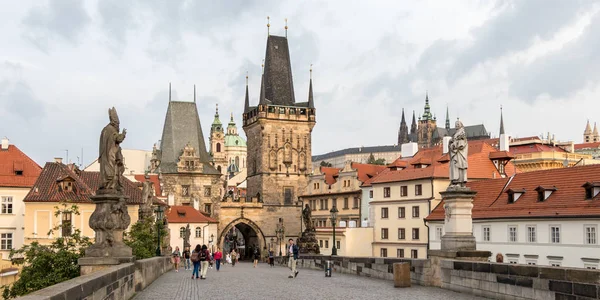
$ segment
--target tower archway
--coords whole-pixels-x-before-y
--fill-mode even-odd
[[[240,260],[248,260],[252,259],[252,255],[255,248],[258,248],[262,257],[264,254],[263,252],[266,245],[266,241],[261,229],[259,228],[257,224],[250,220],[245,218],[238,218],[227,225],[219,236],[219,247],[225,252],[230,252],[233,248],[238,252]]]

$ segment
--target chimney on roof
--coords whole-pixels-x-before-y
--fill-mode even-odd
[[[7,137],[3,137],[5,138],[2,138],[1,143],[1,149],[4,150],[8,150],[9,144],[9,139]]]
[[[449,152],[449,148],[450,140],[453,138],[449,136],[444,136],[443,139],[443,149],[442,147],[443,153],[441,154],[445,154]]]
[[[509,140],[509,136],[506,134],[504,133],[500,135],[499,140],[499,150],[502,151],[509,151],[509,144],[510,146]]]
[[[410,142],[412,143],[408,143],[402,144],[401,149],[401,157],[405,158],[406,157],[413,157],[418,151],[418,144],[414,142]]]
[[[64,158],[59,157],[55,157],[54,160],[55,163],[61,163],[62,165],[62,159]]]

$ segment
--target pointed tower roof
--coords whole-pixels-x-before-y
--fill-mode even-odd
[[[309,86],[308,103],[308,107],[310,108],[314,108],[313,90],[312,83],[312,65],[311,63],[310,74]]]
[[[213,122],[211,127],[211,131],[218,130],[222,131],[222,124],[219,118],[218,103],[216,105],[216,111],[215,113]]]
[[[230,122],[229,120],[228,126],[236,126],[236,124],[233,117],[233,113],[231,113],[230,118]]]
[[[425,101],[424,112],[422,118],[422,119],[426,120],[430,120],[432,119],[432,115],[430,109],[429,101],[428,97],[428,93],[426,91],[426,97]]]
[[[264,105],[266,105],[270,103],[269,99],[268,101],[265,94],[266,87],[265,89],[265,78],[264,73],[261,77],[261,87],[260,91],[259,104]]]
[[[188,143],[195,148],[196,153],[203,165],[203,174],[214,174],[216,175],[221,174],[209,164],[210,158],[207,152],[196,103],[192,102],[170,101],[167,111],[164,124],[161,142],[161,162],[159,168],[160,172],[169,173],[177,173],[177,164],[182,150]]]
[[[500,135],[505,134],[503,119],[503,110],[501,105],[501,112],[500,127],[500,131],[499,133]]]
[[[594,136],[598,136],[599,134],[596,122],[594,122],[594,126],[593,133]]]
[[[445,124],[445,128],[448,132],[449,131],[451,127],[450,126],[449,109],[448,104],[447,106],[446,117]]]
[[[592,134],[592,131],[589,120],[588,119],[584,133],[586,135]]]
[[[248,75],[246,75],[246,83],[245,100],[244,113],[246,113],[250,111],[249,97],[248,80]]]
[[[294,106],[295,102],[291,64],[287,37],[268,35],[265,59],[265,66],[263,78],[264,90],[265,98],[273,104],[277,105]]]
[[[416,121],[415,112],[413,109],[413,113],[411,127],[410,133],[412,134],[416,134],[417,132],[417,126]]]
[[[402,113],[401,122],[399,130],[398,141],[398,145],[401,145],[409,142],[409,135],[408,128],[406,123],[404,109],[402,109]]]

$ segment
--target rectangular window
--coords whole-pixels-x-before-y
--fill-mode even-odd
[[[553,267],[561,267],[561,262],[554,261],[550,261],[550,265]]]
[[[594,264],[584,264],[584,267],[587,269],[591,269],[596,270],[598,267],[598,265]]]
[[[341,248],[340,245],[341,244],[340,241],[336,241],[336,246],[338,250]]]
[[[405,207],[399,207],[398,210],[398,218],[405,218]]]
[[[370,190],[369,193],[369,198],[373,198],[373,190]]]
[[[401,195],[402,197],[406,197],[407,196],[407,192],[408,188],[407,186],[401,186]]]
[[[537,265],[537,261],[533,260],[528,260],[526,261],[527,265]]]
[[[329,210],[329,204],[328,206],[329,202],[328,200],[330,199],[326,199],[324,200],[325,206],[325,210]]]
[[[415,186],[415,195],[417,196],[422,195],[422,185],[420,184],[416,185]]]
[[[597,226],[595,225],[585,225],[585,243],[594,245],[597,244]]]
[[[329,241],[327,240],[325,240],[325,248],[329,248]]]
[[[383,219],[387,219],[388,217],[388,209],[387,207],[383,207],[382,209],[381,207],[381,218]]]
[[[211,204],[205,204],[204,207],[204,211],[208,214],[210,215],[211,213],[212,215]]]
[[[348,203],[348,198],[344,198],[344,204],[343,208],[346,209],[348,209],[349,208]]]
[[[0,250],[11,250],[12,248],[13,240],[12,242],[13,234],[11,233],[3,233],[1,234],[0,235]]]
[[[397,249],[397,258],[404,258],[404,249]]]
[[[391,192],[390,187],[384,187],[384,198],[389,198],[391,194]]]
[[[483,241],[489,242],[491,238],[491,230],[490,226],[483,226]]]
[[[284,203],[287,204],[292,204],[292,202],[293,192],[291,187],[285,187],[284,190]]]
[[[381,231],[381,239],[388,239],[388,228],[382,228]]]
[[[381,248],[380,251],[380,257],[387,257],[387,248]]]
[[[405,240],[405,228],[398,228],[398,239],[401,240]]]
[[[412,239],[415,240],[419,240],[420,238],[419,232],[419,228],[413,228],[412,231]]]
[[[319,240],[319,247],[322,248],[323,248],[323,240]]]
[[[517,226],[509,226],[508,228],[509,238],[509,242],[516,242],[518,241],[517,236]]]
[[[13,200],[12,196],[4,196],[2,197],[1,198],[1,209],[0,213],[3,214],[12,214],[13,212]]]
[[[353,202],[354,200],[353,207],[354,208],[359,208],[360,203],[360,199],[358,197],[354,197]]]
[[[560,243],[560,226],[553,225],[555,226],[550,226],[551,242],[552,243]]]
[[[509,259],[508,263],[511,264],[518,264],[518,260],[514,259]]]
[[[530,243],[536,243],[537,241],[537,237],[536,226],[530,225],[531,226],[527,226],[527,241]]]
[[[204,186],[204,196],[206,197],[210,197],[211,195],[211,186]]]
[[[435,232],[435,236],[436,240],[441,241],[441,239],[443,235],[443,228],[440,226],[438,226],[434,229],[436,230]]]
[[[65,237],[71,236],[72,230],[72,214],[70,213],[63,213],[62,216],[62,225],[61,223],[62,231],[62,236]]]
[[[412,249],[411,252],[411,258],[416,258],[414,259],[418,258],[418,250],[416,249]]]
[[[419,218],[420,213],[419,208],[419,206],[413,206],[412,209],[412,217],[415,218]]]
[[[190,196],[190,185],[182,185],[182,190],[181,195],[185,197]]]

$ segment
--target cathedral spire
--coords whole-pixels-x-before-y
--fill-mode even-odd
[[[499,134],[501,135],[505,134],[503,119],[503,110],[502,106],[500,107],[501,111],[500,127],[500,131]]]
[[[589,135],[592,134],[592,130],[590,124],[589,119],[588,119],[584,133],[585,135]]]
[[[171,83],[169,83],[169,101],[170,103],[172,99],[171,96]]]
[[[413,110],[412,122],[411,125],[410,134],[414,136],[416,136],[417,132],[417,126],[416,122],[415,111]]]
[[[599,135],[599,134],[596,122],[594,122],[594,126],[593,133],[594,137],[596,137],[596,139]]]
[[[308,107],[310,108],[314,108],[313,90],[312,83],[312,65],[311,63],[310,69],[310,73],[309,88],[308,103]]]
[[[246,74],[246,83],[245,100],[244,113],[248,113],[250,110],[249,97],[248,80],[248,74]]]
[[[446,118],[445,123],[445,128],[448,132],[450,129],[450,123],[449,112],[449,108],[447,104]]]
[[[425,107],[424,106],[423,120],[430,120],[432,119],[432,115],[430,109],[429,101],[428,96],[428,92],[426,92]]]
[[[195,104],[196,102],[196,86],[194,83],[194,89],[193,100]]]
[[[402,109],[402,113],[401,122],[399,130],[398,139],[398,145],[401,145],[409,142],[409,135],[408,128],[406,123],[404,109]]]

